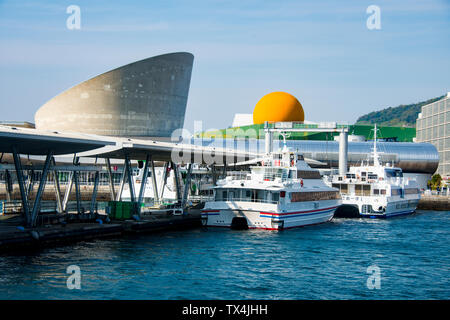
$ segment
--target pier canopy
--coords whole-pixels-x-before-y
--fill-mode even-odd
[[[149,154],[154,161],[171,161],[175,163],[193,163],[213,165],[233,164],[258,157],[258,153],[234,149],[168,142],[127,138],[113,137],[75,133],[52,132],[40,130],[0,126],[0,153],[10,153],[15,152],[19,154],[38,155],[48,155],[50,151],[54,155],[75,154],[79,157],[106,158],[124,159],[127,157],[132,160],[145,160]]]
[[[54,132],[37,130],[33,129],[4,126],[0,126],[0,153],[12,153],[14,147],[18,153],[32,155],[46,155],[50,149],[56,155],[82,152],[103,147],[109,145],[115,145],[114,140],[108,140],[107,137],[101,138],[96,136],[90,135],[71,133],[62,133],[55,131]]]

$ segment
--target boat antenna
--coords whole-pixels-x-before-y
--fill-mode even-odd
[[[283,147],[282,152],[287,152],[288,150],[286,141],[286,137],[289,137],[290,135],[289,133],[285,132],[280,132],[280,136],[281,134],[283,138]]]

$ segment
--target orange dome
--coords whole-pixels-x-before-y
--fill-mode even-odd
[[[284,92],[272,92],[261,98],[256,105],[253,112],[253,120],[254,124],[261,124],[266,121],[271,122],[304,122],[304,112],[301,104],[295,97],[288,93]]]

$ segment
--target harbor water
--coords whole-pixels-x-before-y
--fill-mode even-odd
[[[255,230],[239,231],[217,228],[209,228],[181,231],[175,231],[116,239],[90,241],[32,252],[0,255],[0,299],[268,299],[273,300],[296,299],[450,299],[450,211],[419,211],[412,215],[385,220],[371,219],[334,219],[329,223],[278,232]],[[78,266],[80,271],[80,289],[69,289],[66,282],[70,276],[67,272],[68,266]],[[378,270],[380,274],[374,274],[372,270]],[[380,281],[374,282],[374,275]]]

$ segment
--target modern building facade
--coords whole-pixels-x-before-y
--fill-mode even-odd
[[[36,128],[45,130],[58,131],[73,131],[91,134],[146,138],[170,137],[173,131],[183,127],[193,64],[193,54],[182,52],[160,55],[132,63],[102,74],[79,84],[63,92],[47,102],[36,112],[35,117]]]
[[[416,123],[416,132],[417,130],[416,142],[427,142],[432,144],[437,148],[439,155],[439,165],[436,172],[445,178],[450,179],[450,91],[444,98],[433,103],[423,106]]]

